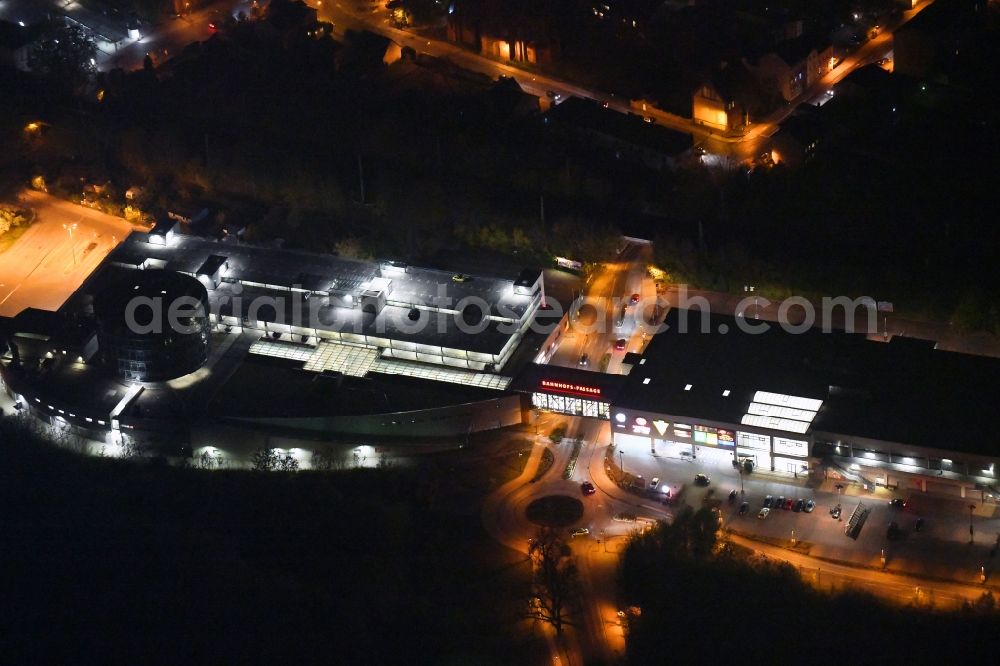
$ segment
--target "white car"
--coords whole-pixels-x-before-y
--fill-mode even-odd
[[[583,527],[579,528],[571,530],[571,537],[575,538],[579,536],[586,536],[590,534],[590,529]]]
[[[649,487],[651,490],[656,489],[659,484],[660,480],[659,477],[654,477],[651,481]]]
[[[763,507],[758,514],[758,519],[766,519],[770,512],[770,509],[766,507]]]

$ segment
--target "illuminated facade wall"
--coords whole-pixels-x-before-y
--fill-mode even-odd
[[[642,413],[613,407],[611,420],[614,441],[634,445],[638,438],[643,438],[650,448],[661,455],[685,458],[752,461],[756,467],[777,472],[800,473],[807,471],[810,448],[809,440],[740,429],[739,425],[715,423],[669,415]]]
[[[730,109],[726,103],[711,86],[704,86],[695,93],[693,100],[693,117],[695,121],[723,130],[730,129],[729,114]]]

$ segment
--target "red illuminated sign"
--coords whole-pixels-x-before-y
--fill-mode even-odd
[[[540,382],[540,387],[545,390],[577,394],[597,397],[601,396],[601,389],[597,387],[593,387],[564,382],[543,379]]]

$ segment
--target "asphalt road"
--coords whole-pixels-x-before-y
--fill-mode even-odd
[[[626,353],[641,351],[648,340],[642,321],[651,315],[656,301],[655,287],[652,280],[646,276],[650,247],[638,244],[628,244],[614,261],[604,263],[584,287],[582,300],[576,317],[571,319],[569,332],[561,338],[547,363],[553,365],[599,371],[602,357],[609,352],[611,357],[606,372],[614,374],[620,373],[622,360]],[[640,294],[640,304],[630,304],[632,294]],[[619,327],[618,319],[622,306],[625,306],[625,316]],[[621,339],[626,341],[625,349],[616,349],[616,342]],[[586,366],[580,363],[585,354],[588,360]]]
[[[626,469],[649,478],[659,476],[663,485],[686,485],[682,502],[697,508],[708,498],[720,499],[725,537],[765,556],[794,565],[807,582],[825,590],[862,589],[891,602],[949,609],[978,598],[987,587],[979,583],[978,569],[966,571],[954,564],[940,575],[913,573],[905,568],[906,558],[918,559],[943,549],[946,557],[968,557],[974,547],[984,557],[990,545],[982,534],[976,547],[962,543],[962,529],[968,518],[946,499],[917,496],[906,509],[891,509],[884,497],[849,497],[811,487],[805,480],[756,473],[744,478],[745,497],[751,508],[745,517],[738,516],[738,504],[725,501],[730,489],[740,489],[739,474],[721,461],[656,458],[648,451],[630,450],[624,457]],[[491,494],[484,503],[483,520],[489,534],[506,546],[524,553],[537,528],[526,518],[525,509],[535,499],[549,495],[564,495],[581,499],[585,512],[575,526],[589,528],[590,535],[569,540],[581,575],[583,607],[574,627],[567,630],[560,645],[553,644],[553,663],[583,663],[585,658],[612,661],[624,652],[624,638],[617,615],[618,606],[615,573],[619,552],[631,531],[642,527],[647,520],[671,520],[676,507],[666,506],[651,497],[629,493],[616,486],[607,475],[605,458],[610,432],[607,424],[594,419],[548,415],[523,474]],[[864,501],[874,509],[857,543],[843,534],[844,522],[832,518],[828,510],[840,502],[846,518],[858,501]],[[765,521],[755,517],[765,495],[815,499],[817,509],[810,514],[774,509]],[[908,533],[917,514],[927,519],[927,529],[918,535],[909,533],[902,542],[887,542],[884,525],[895,519]],[[531,483],[546,445],[556,454],[552,468],[538,481]],[[571,479],[561,478],[572,451],[572,439],[584,442]],[[543,435],[562,419],[568,426],[565,440],[556,446]],[[713,478],[708,489],[692,485],[694,474],[704,471]],[[976,517],[978,530],[1000,529],[998,521]],[[592,497],[581,496],[580,482],[592,481],[597,491]],[[811,546],[808,554],[790,548],[793,529],[795,539]],[[623,522],[613,517],[624,512],[638,517],[638,522]],[[879,553],[885,547],[887,571],[883,569]],[[836,544],[838,549],[819,549],[823,543]]]
[[[0,255],[0,316],[13,316],[25,308],[32,307],[53,311],[58,309],[105,257],[134,228],[128,222],[92,209],[67,202],[40,192],[26,191],[20,197],[20,204],[31,208],[37,215],[36,221],[13,245]],[[63,225],[76,227],[72,234]]]

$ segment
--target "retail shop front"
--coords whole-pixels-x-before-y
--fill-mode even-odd
[[[610,404],[623,383],[623,376],[552,366],[532,365],[512,383],[511,388],[529,396],[532,408],[561,414],[609,420],[611,411]]]
[[[793,439],[786,436],[754,431],[741,426],[664,414],[654,414],[613,406],[611,414],[613,443],[622,451],[645,452],[658,456],[694,460],[704,464],[731,465],[735,460],[744,463],[749,460],[755,469],[786,473],[796,475],[808,472],[809,443],[808,439]]]

